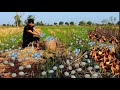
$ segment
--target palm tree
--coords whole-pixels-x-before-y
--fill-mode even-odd
[[[15,14],[17,15],[13,18],[15,19],[15,23],[17,27],[20,26],[21,22],[22,22],[21,19],[21,15],[18,15],[18,13]]]

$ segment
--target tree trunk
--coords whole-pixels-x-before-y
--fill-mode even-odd
[[[18,26],[18,20],[17,22],[17,28]]]

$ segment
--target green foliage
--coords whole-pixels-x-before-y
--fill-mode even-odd
[[[88,25],[92,25],[92,22],[90,21],[87,22]]]
[[[14,16],[15,21],[15,25],[18,26],[20,26],[22,22],[21,20],[21,16],[19,15],[15,15],[17,16]]]
[[[87,24],[83,21],[80,21],[79,24],[80,25],[84,25]]]
[[[25,19],[24,24],[27,25],[28,23],[27,19],[26,21]]]
[[[40,22],[36,22],[35,25],[38,26],[43,26],[44,25],[42,21]]]
[[[65,22],[65,25],[69,25],[69,23],[67,22]]]
[[[61,21],[60,20],[59,25],[63,25],[65,23]]]
[[[119,22],[118,20],[117,25],[120,25],[120,21]]]
[[[74,25],[74,24],[73,20],[71,23],[70,21],[70,25]]]
[[[112,16],[107,19],[105,19],[101,21],[102,23],[103,24],[108,25],[106,24],[111,25],[115,24],[116,19],[117,18]]]
[[[1,25],[4,26],[6,26],[6,24]]]
[[[57,25],[56,21],[54,24],[55,25]]]
[[[27,19],[31,19],[35,20],[35,17],[32,15],[28,15]]]

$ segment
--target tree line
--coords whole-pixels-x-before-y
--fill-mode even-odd
[[[20,26],[27,25],[27,20],[28,19],[31,18],[35,20],[35,17],[32,15],[28,15],[28,16],[26,20],[25,20],[23,23],[21,19],[22,15],[20,15],[16,14],[14,17],[15,22],[13,23],[15,24],[3,24],[3,26],[18,26],[16,27]],[[61,22],[56,23],[58,22],[54,22],[54,25],[69,25],[67,26],[71,25],[100,25],[98,23],[94,23],[91,21],[86,21],[88,22],[82,21],[81,21],[77,24],[75,24],[72,20],[71,22],[67,22],[59,21]],[[112,17],[110,17],[107,19],[105,19],[101,21],[101,25],[113,25],[117,24],[120,25],[120,21],[119,20],[116,24],[115,21],[116,23],[116,17],[110,16]],[[47,25],[41,21],[40,22],[38,21],[34,24],[37,26],[40,26]],[[49,26],[50,26],[50,24],[46,24]]]

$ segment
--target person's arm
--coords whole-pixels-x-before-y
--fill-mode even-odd
[[[39,31],[33,28],[34,31],[40,35],[41,31],[40,27],[39,30]]]
[[[40,32],[34,29],[34,31],[40,35]]]
[[[32,35],[36,35],[36,33],[35,33],[30,30],[31,28],[29,26],[25,26],[24,30],[29,33],[34,34]]]
[[[36,33],[34,33],[30,30],[27,30],[27,32],[32,33],[30,34],[36,35]]]

